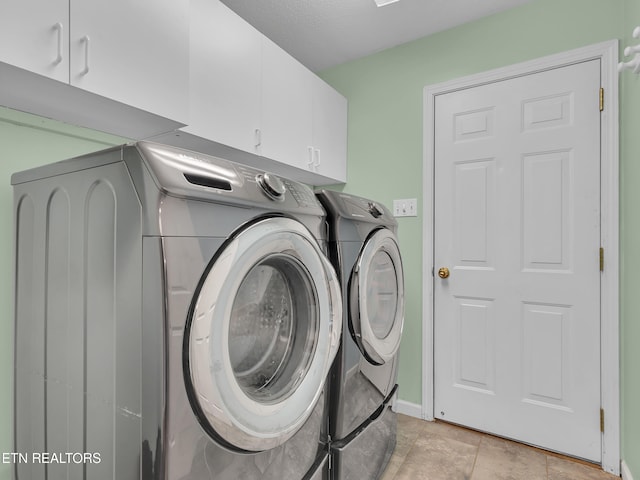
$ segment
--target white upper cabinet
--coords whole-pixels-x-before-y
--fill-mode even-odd
[[[312,159],[313,134],[312,129],[312,87],[314,75],[307,69],[265,36],[263,42],[261,142],[259,153],[264,156],[306,170]]]
[[[182,130],[197,136],[210,139],[246,152],[257,153],[260,138],[261,106],[262,34],[219,1],[203,0],[191,0],[190,124]]]
[[[188,114],[189,52],[189,0],[79,0],[70,0],[70,83],[83,89],[162,116],[186,123]]]
[[[346,141],[347,109],[346,100],[309,70],[218,0],[0,0],[0,105],[133,139],[150,138],[256,165],[282,175],[315,185],[344,182],[346,178]]]
[[[68,82],[69,69],[68,52],[69,0],[3,0],[0,4],[0,61],[64,82]]]
[[[189,39],[189,0],[114,0],[107,2],[100,0],[2,0],[0,7],[0,62],[51,78],[100,96],[184,124],[188,119]],[[53,86],[44,93],[43,103],[56,103],[51,93],[61,91],[58,87]],[[98,112],[86,112],[87,116],[101,114]],[[21,85],[11,85],[17,92]]]
[[[339,182],[346,182],[347,122],[347,100],[322,80],[270,40],[264,37],[263,46],[261,145],[259,153],[264,156]]]
[[[191,38],[190,123],[182,129],[186,134],[167,135],[161,140],[265,168],[282,175],[315,185],[346,181],[346,140],[347,108],[346,99],[278,46],[259,32],[218,0],[191,0]]]
[[[346,182],[347,129],[348,107],[346,98],[340,94],[318,77],[313,77],[313,162],[311,167],[316,173],[342,182]]]

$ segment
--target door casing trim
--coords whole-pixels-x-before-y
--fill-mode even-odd
[[[620,475],[620,406],[619,323],[619,129],[618,121],[619,103],[617,64],[618,58],[618,40],[611,40],[596,44],[444,82],[425,86],[423,98],[423,273],[422,352],[422,419],[434,420],[434,321],[433,317],[434,287],[434,161],[435,98],[439,95],[596,59],[601,61],[601,86],[604,90],[604,109],[601,113],[601,244],[605,252],[604,270],[601,275],[601,405],[605,412],[604,432],[602,436],[602,469],[615,475]]]

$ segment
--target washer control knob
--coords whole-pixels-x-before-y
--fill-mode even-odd
[[[268,173],[264,173],[257,176],[257,181],[260,186],[263,190],[271,199],[278,200],[283,200],[286,188],[283,182],[276,176]]]
[[[378,218],[383,215],[383,213],[377,205],[373,202],[368,202],[368,209],[369,213],[375,218]]]

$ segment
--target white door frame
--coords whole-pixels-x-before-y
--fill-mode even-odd
[[[605,413],[604,432],[602,436],[602,466],[604,470],[616,475],[620,474],[620,435],[619,328],[619,179],[618,92],[618,40],[610,40],[605,42],[433,85],[428,85],[424,88],[423,177],[423,253],[423,349],[422,366],[423,380],[422,403],[422,418],[429,420],[434,419],[434,373],[433,369],[434,341],[433,327],[434,271],[434,133],[435,97],[440,95],[481,85],[595,59],[601,60],[601,85],[604,89],[604,109],[601,113],[601,244],[605,253],[604,270],[601,274],[601,405]]]

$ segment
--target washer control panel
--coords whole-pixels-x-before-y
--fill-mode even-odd
[[[217,157],[150,142],[138,142],[136,146],[152,172],[158,186],[167,193],[179,197],[213,201],[230,202],[232,198],[235,205],[259,205],[264,207],[271,202],[278,202],[277,206],[268,207],[283,211],[299,211],[302,207],[310,213],[325,214],[311,187],[249,166],[235,163]]]
[[[317,200],[313,192],[310,188],[305,185],[295,182],[288,180],[283,180],[284,184],[286,188],[301,207],[308,207],[318,205]]]

